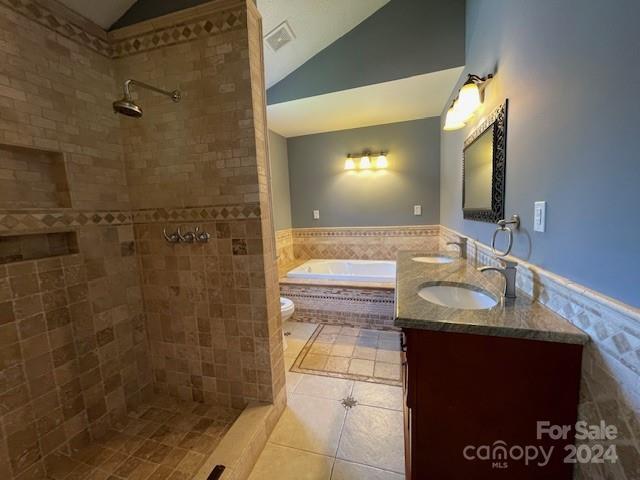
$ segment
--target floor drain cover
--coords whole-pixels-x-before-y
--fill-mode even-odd
[[[345,398],[341,402],[345,409],[350,409],[357,405],[358,402],[351,396],[349,396]]]
[[[284,334],[284,336],[290,336],[291,334],[291,332],[285,331]]]

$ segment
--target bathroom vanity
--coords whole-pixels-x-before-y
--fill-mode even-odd
[[[424,262],[425,253],[401,252],[398,258],[395,325],[402,328],[406,479],[411,480],[436,479],[440,480],[541,479],[568,480],[572,478],[573,465],[565,462],[569,446],[574,444],[573,428],[566,438],[551,438],[546,432],[538,438],[538,422],[547,422],[551,425],[574,426],[577,420],[582,350],[589,336],[519,291],[516,300],[505,300],[495,285],[466,261],[439,254],[437,262]],[[518,458],[521,452],[530,459]]]

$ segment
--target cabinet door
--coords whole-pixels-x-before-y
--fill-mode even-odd
[[[411,480],[411,435],[412,431],[411,426],[411,421],[412,411],[408,404],[409,380],[409,367],[407,357],[406,335],[402,332],[401,337],[401,352],[402,372],[403,394],[403,409],[404,431],[405,470],[405,477],[407,480]]]

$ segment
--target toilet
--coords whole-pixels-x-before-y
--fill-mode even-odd
[[[282,323],[286,322],[287,320],[291,318],[294,312],[295,308],[293,301],[285,297],[280,297],[281,313]],[[287,343],[286,338],[284,335],[284,329],[283,331],[283,349],[286,350],[287,348]]]

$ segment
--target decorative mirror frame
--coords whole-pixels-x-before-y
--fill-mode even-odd
[[[494,223],[504,218],[505,202],[506,156],[507,120],[508,98],[504,103],[498,107],[479,125],[473,131],[465,140],[463,151],[462,174],[462,196],[463,218],[473,220]],[[493,130],[493,169],[492,178],[491,209],[481,209],[465,208],[465,168],[464,151],[481,135],[492,126],[496,126]]]

